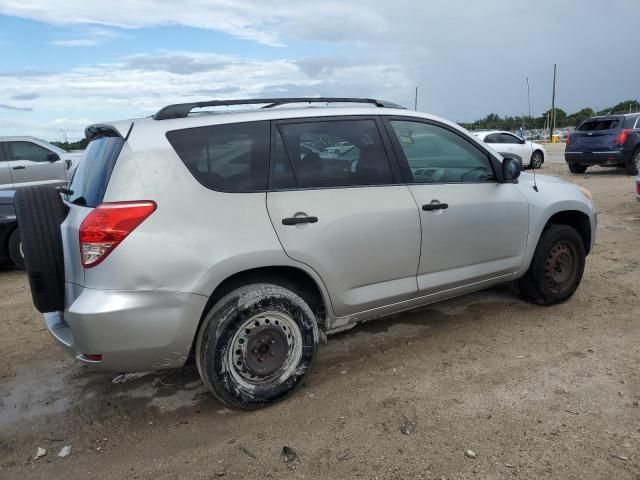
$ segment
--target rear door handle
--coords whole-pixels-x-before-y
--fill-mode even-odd
[[[14,170],[22,170],[26,169],[26,167],[22,165],[18,166],[15,166],[11,168]]]
[[[433,203],[431,204],[426,204],[422,206],[422,210],[428,211],[443,210],[448,208],[448,204],[446,203]]]
[[[314,216],[301,216],[299,217],[293,217],[285,218],[282,220],[282,224],[287,226],[308,223],[314,223],[318,222],[318,218]]]

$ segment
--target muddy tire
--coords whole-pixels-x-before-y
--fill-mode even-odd
[[[204,383],[220,401],[231,407],[250,410],[260,408],[284,399],[296,389],[313,364],[319,341],[319,334],[315,316],[305,301],[295,293],[280,286],[269,284],[252,284],[234,290],[217,302],[204,318],[196,343],[196,363]]]
[[[583,241],[579,234],[574,228],[564,225],[551,225],[543,232],[537,246],[530,266],[526,274],[517,282],[521,293],[527,300],[540,305],[551,305],[563,302],[572,296],[578,287],[583,276],[586,255]]]
[[[66,209],[59,194],[55,188],[46,186],[35,186],[18,189],[14,197],[14,201],[25,264],[31,289],[32,298],[35,306],[42,313],[64,310],[64,266],[62,240],[60,226],[66,215]]]
[[[571,173],[577,174],[581,174],[586,172],[588,166],[576,164],[569,164],[569,169]]]
[[[11,234],[9,238],[8,247],[9,255],[14,264],[20,269],[25,270],[25,263],[23,254],[19,229],[16,228]]]

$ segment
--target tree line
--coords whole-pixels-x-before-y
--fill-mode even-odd
[[[460,122],[460,125],[469,130],[485,129],[516,130],[521,127],[528,129],[537,129],[548,128],[548,118],[552,112],[550,108],[540,116],[535,118],[526,116],[509,116],[501,117],[493,112],[482,119],[469,123]],[[563,109],[555,108],[556,128],[576,126],[588,118],[597,115],[620,114],[640,112],[640,102],[637,100],[625,100],[611,107],[596,111],[588,107],[571,114],[567,114]]]

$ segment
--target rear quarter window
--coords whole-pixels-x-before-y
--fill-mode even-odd
[[[166,137],[177,154],[194,177],[204,186],[213,190],[228,192],[266,191],[268,178],[268,162],[270,135],[270,122],[250,122],[244,123],[217,125],[177,130],[167,132]]]
[[[70,193],[64,197],[69,202],[84,206],[95,207],[102,203],[111,174],[124,143],[124,139],[118,136],[100,136],[90,141],[79,164],[74,173],[69,187]]]

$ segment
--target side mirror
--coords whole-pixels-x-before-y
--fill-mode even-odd
[[[51,163],[61,160],[58,154],[52,152],[52,153],[47,154],[47,161]]]
[[[504,157],[502,164],[502,170],[503,178],[505,182],[513,182],[518,179],[521,173],[522,169],[522,161],[511,157]]]

